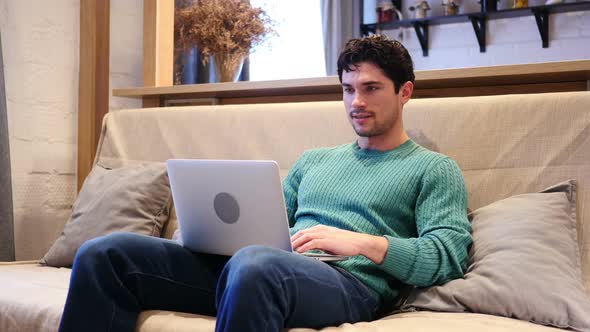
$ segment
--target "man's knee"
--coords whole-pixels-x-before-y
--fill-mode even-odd
[[[232,257],[229,262],[237,267],[248,268],[259,268],[263,270],[269,268],[274,267],[285,261],[286,256],[288,253],[282,250],[270,247],[259,245],[251,245],[238,250]]]
[[[265,281],[276,282],[281,273],[281,266],[286,263],[285,259],[288,253],[282,250],[264,246],[254,245],[245,247],[236,252],[228,262],[223,273],[227,274],[228,282],[239,283],[245,285],[254,283],[259,285]]]
[[[85,262],[96,262],[97,259],[103,258],[107,258],[109,252],[125,250],[125,247],[129,246],[137,236],[137,234],[120,232],[116,232],[107,235],[98,237],[87,241],[82,244],[78,250],[75,257],[74,264],[78,261]]]

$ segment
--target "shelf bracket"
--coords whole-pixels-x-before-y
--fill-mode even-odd
[[[472,16],[468,17],[470,18],[480,49],[480,53],[482,53],[486,52],[486,18],[483,16]]]
[[[370,32],[372,34],[375,34],[377,30],[377,24],[362,24],[361,27],[361,32],[362,36],[369,36]]]
[[[420,43],[423,53],[424,57],[428,56],[428,22],[413,22],[413,26]]]
[[[541,36],[542,42],[542,47],[544,48],[548,48],[549,21],[549,14],[547,10],[538,10],[532,9],[533,13],[535,17],[538,29]]]

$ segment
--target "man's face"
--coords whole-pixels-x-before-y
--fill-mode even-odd
[[[350,123],[358,136],[369,138],[379,136],[386,136],[394,131],[394,128],[401,114],[402,104],[399,94],[395,94],[394,83],[383,72],[378,66],[368,62],[361,62],[354,67],[352,71],[348,72],[344,71],[342,75],[343,99]]]

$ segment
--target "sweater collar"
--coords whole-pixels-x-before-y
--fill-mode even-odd
[[[351,145],[353,151],[357,156],[364,157],[382,157],[389,156],[391,157],[404,155],[412,151],[419,146],[413,140],[409,139],[403,143],[395,148],[391,150],[382,151],[374,149],[364,149],[359,146],[357,141],[354,141]]]

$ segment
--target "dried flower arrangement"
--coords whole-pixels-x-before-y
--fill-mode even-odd
[[[203,56],[203,62],[207,63],[211,54],[214,58],[216,66],[235,67],[241,64],[244,58],[248,56],[250,49],[264,41],[265,37],[274,32],[272,27],[273,23],[265,11],[259,8],[253,8],[248,0],[188,0],[181,9],[177,10],[175,20],[175,42],[178,50],[187,50],[197,45]]]

